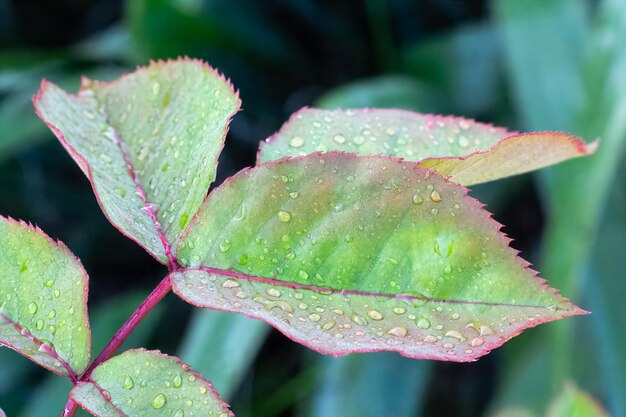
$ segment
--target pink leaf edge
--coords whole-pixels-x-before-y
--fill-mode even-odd
[[[223,401],[210,381],[205,378],[198,372],[194,370],[187,364],[181,361],[178,357],[165,354],[158,350],[150,350],[143,348],[138,348],[126,351],[118,356],[126,355],[124,354],[132,352],[146,353],[159,356],[169,360],[173,359],[186,372],[190,372],[195,376],[197,380],[204,382],[207,389],[211,394],[215,400],[223,409],[227,410],[228,417],[235,417],[230,409],[230,405]],[[97,382],[93,381],[90,376],[86,381],[81,382],[92,383],[99,390],[102,396],[120,415],[120,417],[126,417],[126,414],[121,411],[118,407],[114,405],[109,397],[105,394],[104,390]],[[85,404],[75,397],[70,390],[70,398],[82,407],[86,411],[91,412],[86,406]],[[103,417],[101,416],[96,414],[96,417]]]
[[[8,216],[0,215],[0,219],[12,224],[24,227],[44,237],[53,245],[73,259],[80,270],[85,282],[83,297],[84,301],[83,306],[83,313],[86,318],[86,329],[88,337],[88,342],[87,363],[91,361],[92,345],[91,331],[87,303],[89,291],[89,276],[79,258],[73,254],[69,248],[60,240],[54,240],[37,225],[21,220],[16,220]],[[79,375],[71,368],[70,364],[58,356],[54,350],[50,349],[41,341],[28,332],[19,324],[6,316],[2,315],[5,319],[11,322],[15,329],[21,332],[22,334],[27,333],[29,339],[40,346],[44,346],[46,353],[53,357],[62,364],[64,369],[68,372],[68,376],[75,382]],[[1,343],[25,357],[30,359],[27,355],[23,353],[17,348],[8,344]],[[60,375],[65,375],[54,368],[41,365],[45,368]]]
[[[61,144],[74,160],[89,181],[98,204],[106,219],[124,236],[137,244],[148,252],[154,259],[163,264],[167,263],[145,248],[142,243],[113,222],[106,211],[99,195],[95,187],[91,169],[87,161],[66,139],[60,129],[48,121],[43,115],[39,107],[42,98],[51,82],[45,79],[42,79],[39,90],[31,99],[37,115],[55,135]],[[150,60],[148,66],[137,66],[135,71],[130,71],[111,81],[102,81],[92,80],[84,76],[81,79],[81,85],[79,89],[76,93],[67,93],[73,97],[79,97],[81,93],[91,86],[99,86],[106,87],[118,83],[122,80],[138,71],[145,70],[178,62],[189,62],[198,64],[227,84],[232,94],[237,97],[236,110],[229,118],[223,131],[220,149],[217,155],[218,159],[224,147],[227,134],[231,122],[234,116],[241,108],[241,100],[239,96],[239,90],[234,88],[230,80],[217,70],[204,61],[195,58],[191,58],[184,56],[176,59],[158,60]],[[162,240],[166,237],[159,233]],[[167,261],[171,263],[173,258]],[[148,204],[147,209],[151,210]]]

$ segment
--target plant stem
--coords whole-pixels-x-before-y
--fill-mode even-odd
[[[78,409],[78,405],[74,400],[70,399],[69,398],[64,408],[63,413],[61,417],[73,417],[77,411]]]
[[[78,381],[88,381],[93,371],[98,365],[111,358],[117,351],[137,326],[150,311],[168,294],[172,287],[170,279],[168,274],[140,305],[125,323],[116,333],[92,363]],[[65,406],[61,417],[73,417],[78,409],[78,404],[69,398]]]
[[[140,305],[122,327],[117,332],[81,377],[79,381],[84,381],[89,379],[91,374],[96,367],[103,362],[111,358],[117,351],[132,332],[143,319],[163,298],[172,288],[171,282],[168,274]]]

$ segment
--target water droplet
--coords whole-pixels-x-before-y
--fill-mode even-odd
[[[368,316],[374,320],[381,320],[383,319],[383,315],[377,310],[373,309],[367,312]]]
[[[48,313],[47,317],[50,319],[53,319],[56,315],[56,311],[57,310],[53,309]]]
[[[176,375],[173,379],[173,387],[178,388],[180,388],[182,385],[182,378],[180,375]]]
[[[441,194],[436,190],[433,190],[431,194],[430,195],[430,199],[434,202],[441,202],[442,200]]]
[[[452,320],[458,320],[460,318],[460,314],[456,312],[452,314],[451,317]]]
[[[38,307],[36,303],[32,302],[27,306],[27,310],[31,315],[36,313],[38,309]]]
[[[368,324],[367,320],[361,316],[354,314],[352,317],[352,321],[359,325],[364,326]]]
[[[309,278],[309,276],[307,272],[303,270],[300,270],[298,274],[300,278],[305,280]]]
[[[301,137],[295,136],[289,141],[289,144],[291,147],[298,148],[303,146],[304,145],[304,141]]]
[[[229,239],[225,240],[221,243],[220,244],[220,252],[223,253],[227,253],[231,246],[230,241]]]
[[[291,219],[291,214],[288,212],[283,210],[279,210],[276,215],[279,221],[285,223],[289,222]]]
[[[480,337],[476,337],[471,340],[470,345],[473,347],[477,347],[481,346],[484,342],[484,340]]]
[[[48,288],[50,288],[55,284],[55,280],[48,280],[44,282],[44,286]]]
[[[165,395],[161,393],[160,392],[151,402],[151,406],[156,409],[160,409],[161,408],[166,404],[167,400]]]
[[[290,198],[293,199],[297,199],[299,197],[299,193],[297,192],[290,192],[289,195]]]
[[[185,415],[184,411],[183,409],[179,409],[179,411],[178,409],[174,415],[174,417],[184,417]]]
[[[437,341],[439,339],[433,335],[428,334],[424,339],[425,342],[428,343],[433,343]]]
[[[36,323],[36,329],[38,330],[42,330],[42,329],[44,325],[44,321],[42,320],[38,320]]]
[[[467,148],[469,145],[470,144],[468,138],[464,136],[461,136],[459,139],[459,145],[463,148]]]
[[[422,204],[423,203],[423,199],[421,195],[417,194],[414,194],[412,198],[412,200],[413,204],[418,205]]]
[[[406,336],[408,332],[406,328],[399,326],[397,327],[395,327],[388,331],[388,334],[399,337],[404,337]]]
[[[451,265],[446,265],[444,268],[444,274],[449,274],[451,273],[452,269]]]
[[[345,143],[346,139],[343,135],[339,134],[336,134],[333,139],[336,143],[341,144]]]
[[[158,82],[154,82],[152,86],[152,93],[157,96],[160,90],[160,84]]]
[[[417,326],[423,329],[427,329],[431,327],[431,324],[429,320],[423,317],[421,317],[417,322]]]
[[[337,323],[333,320],[330,320],[324,324],[322,328],[325,330],[329,330],[333,328],[336,324]]]
[[[236,280],[232,279],[228,279],[221,285],[225,288],[235,288],[240,286],[240,285]]]
[[[308,316],[311,321],[316,322],[320,320],[321,318],[321,316],[319,314],[313,313]]]
[[[274,288],[270,288],[266,290],[266,293],[271,296],[277,298],[281,296],[281,292],[277,289]]]
[[[392,310],[394,314],[401,315],[406,313],[406,309],[402,307],[394,307]]]
[[[466,340],[466,338],[459,332],[455,330],[451,330],[447,332],[446,331],[445,336],[449,337],[462,341]]]
[[[202,394],[206,394],[208,390],[206,386],[202,386],[200,387],[200,391]]]
[[[129,376],[126,376],[122,386],[126,389],[129,390],[133,388],[134,387],[134,383],[133,379]]]

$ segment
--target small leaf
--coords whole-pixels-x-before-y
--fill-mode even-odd
[[[156,62],[109,83],[85,80],[78,94],[71,95],[45,80],[34,100],[37,112],[55,134],[90,180],[102,209],[112,223],[162,262],[172,262],[171,246],[178,238],[204,199],[208,187],[215,177],[217,159],[221,150],[230,118],[239,109],[239,99],[229,83],[214,70],[200,61],[181,59],[176,61]]]
[[[560,394],[552,401],[546,413],[547,417],[608,417],[607,412],[595,401],[587,394],[570,384],[567,384]]]
[[[317,151],[341,150],[366,155],[383,154],[417,162],[422,166],[436,170],[440,173],[451,176],[455,182],[465,185],[481,183],[538,169],[564,160],[594,152],[595,144],[587,145],[579,138],[559,132],[545,132],[519,135],[510,133],[503,129],[461,118],[423,114],[401,110],[365,109],[327,111],[315,109],[303,109],[291,118],[278,133],[262,144],[259,153],[259,163],[288,156],[298,156]]]
[[[0,342],[48,369],[61,375],[74,377],[85,369],[89,361],[91,338],[86,306],[88,277],[80,261],[60,242],[54,242],[38,228],[0,216],[0,311]]]
[[[128,351],[107,361],[96,367],[88,382],[81,382],[71,391],[70,396],[87,411],[99,417],[141,416],[145,417],[160,416],[177,417],[192,416],[233,417],[227,406],[218,396],[211,384],[176,358],[162,354],[157,351],[149,351],[142,349]]]
[[[360,157],[353,154],[333,152],[271,162],[238,174],[210,194],[177,248],[180,262],[188,268],[172,273],[173,290],[186,301],[199,306],[242,313],[268,322],[291,338],[321,352],[338,356],[353,352],[395,350],[408,357],[463,361],[475,360],[528,327],[583,312],[544,285],[508,245],[508,240],[480,204],[466,195],[467,190],[414,163],[383,157]]]

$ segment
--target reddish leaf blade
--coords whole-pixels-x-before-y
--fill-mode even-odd
[[[575,157],[593,153],[596,144],[587,145],[579,138],[559,132],[545,132],[522,135],[512,134],[504,129],[458,117],[430,115],[401,110],[373,109],[335,110],[304,109],[297,113],[272,137],[262,144],[258,154],[260,163],[288,156],[299,156],[318,151],[340,150],[365,155],[383,154],[417,162],[421,165],[452,177],[454,181],[464,185],[470,185],[528,172]]]
[[[463,188],[416,164],[383,157],[361,157],[351,154],[333,152],[271,162],[240,173],[211,193],[178,247],[179,261],[189,269],[172,273],[173,290],[184,299],[199,306],[237,312],[267,321],[291,338],[321,352],[339,356],[352,352],[395,350],[408,357],[462,361],[475,360],[528,327],[583,312],[545,286],[509,246],[498,225]]]
[[[55,242],[38,228],[0,216],[0,345],[6,345],[53,372],[74,378],[86,368],[90,358],[91,338],[87,312],[88,277],[80,261],[60,242]]]
[[[90,180],[104,213],[115,226],[163,262],[174,262],[171,246],[186,227],[205,197],[207,188],[214,179],[218,156],[221,151],[229,120],[241,105],[229,82],[203,62],[187,59],[180,59],[176,61],[156,62],[110,83],[104,83],[85,80],[78,94],[71,95],[45,80],[34,101],[38,115],[45,121]]]

